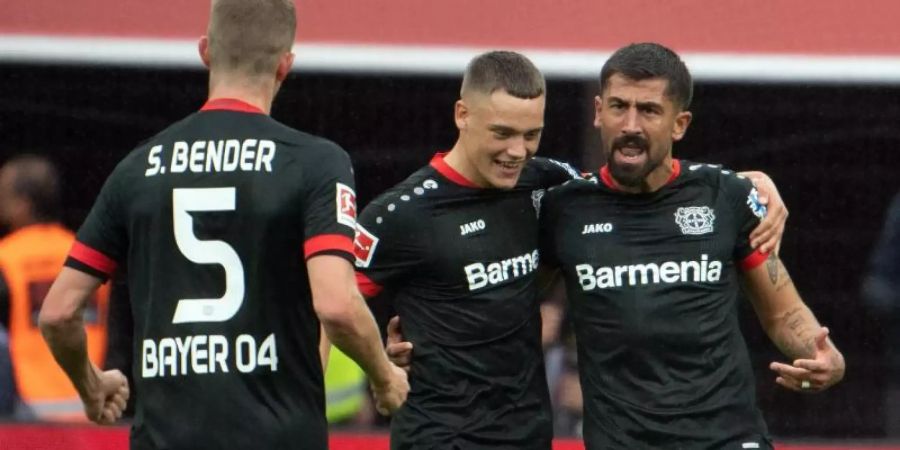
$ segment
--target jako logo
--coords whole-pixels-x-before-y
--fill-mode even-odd
[[[604,233],[610,233],[613,229],[613,225],[610,223],[597,223],[593,224],[586,224],[581,234],[583,235],[587,234]]]
[[[471,233],[478,231],[483,230],[487,227],[483,219],[479,219],[477,220],[466,224],[460,225],[461,237]]]
[[[684,261],[678,262],[670,261],[659,264],[655,263],[601,267],[595,270],[590,264],[580,264],[575,267],[579,281],[584,291],[617,287],[664,283],[669,284],[689,282],[702,282],[707,283],[718,282],[721,277],[723,265],[719,260],[708,261],[708,255],[702,253],[700,261]]]
[[[489,285],[495,285],[503,282],[507,280],[511,277],[520,277],[528,274],[536,270],[539,264],[539,254],[538,250],[531,251],[533,252],[500,261],[487,264],[479,263],[468,264],[464,268],[470,291],[482,288]]]

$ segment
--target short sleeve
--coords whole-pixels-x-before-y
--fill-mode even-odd
[[[128,248],[127,221],[125,208],[127,191],[124,181],[125,171],[121,162],[104,184],[86,219],[78,231],[65,265],[103,279],[109,278],[115,270],[118,263],[124,259]]]
[[[381,197],[369,204],[360,215],[354,246],[356,261],[357,281],[361,292],[367,297],[374,297],[385,287],[401,285],[415,270],[421,270],[428,257],[428,225],[412,203],[404,203],[402,207],[398,207],[389,198]]]
[[[759,202],[758,192],[749,179],[733,173],[722,174],[723,179],[722,186],[735,214],[735,222],[738,234],[735,242],[734,257],[744,271],[752,269],[763,263],[768,255],[753,249],[750,245],[750,234],[765,216],[767,212],[766,207]]]
[[[324,253],[334,254],[353,261],[353,238],[356,226],[356,203],[355,186],[350,158],[341,148],[334,144],[323,147],[314,160],[304,162],[305,187],[304,192],[304,254],[307,259],[313,256]]]

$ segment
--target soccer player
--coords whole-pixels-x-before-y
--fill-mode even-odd
[[[818,392],[838,382],[844,374],[844,359],[799,296],[776,252],[764,253],[751,247],[749,235],[767,213],[750,181],[722,167],[673,159],[672,144],[683,137],[692,119],[689,109],[693,85],[686,66],[674,52],[657,44],[635,44],[620,49],[602,67],[599,96],[595,97],[595,125],[600,131],[608,163],[588,180],[577,180],[548,192],[543,199],[541,231],[541,257],[562,269],[574,318],[585,407],[584,437],[587,449],[683,448],[688,449],[729,449],[772,448],[767,430],[755,402],[755,386],[747,351],[738,324],[736,301],[740,284],[745,284],[758,317],[767,334],[793,363],[772,362],[778,384],[795,391]]]
[[[356,243],[358,279],[364,295],[391,294],[402,323],[404,343],[394,331],[389,350],[400,364],[410,364],[411,388],[407,403],[395,414],[391,426],[392,449],[438,448],[445,449],[550,449],[552,436],[551,415],[540,337],[540,320],[535,271],[539,265],[537,209],[544,189],[579,176],[564,163],[534,156],[542,133],[545,96],[545,79],[528,59],[514,52],[496,51],[476,56],[466,68],[454,117],[460,135],[450,152],[436,154],[429,164],[374,200],[360,215]],[[414,344],[415,358],[408,358]]]
[[[536,200],[546,188],[576,177],[578,173],[564,164],[534,156],[544,124],[545,80],[528,58],[514,52],[490,52],[473,59],[464,74],[460,99],[455,106],[455,119],[460,138],[449,152],[436,154],[429,164],[371,202],[360,215],[356,244],[358,277],[364,294],[375,297],[383,288],[394,293],[393,300],[402,322],[404,335],[417,348],[411,369],[411,389],[405,406],[397,411],[391,423],[391,449],[435,448],[448,449],[549,449],[552,436],[550,408],[540,343],[540,321],[533,273],[538,265]]]
[[[199,41],[200,56],[210,70],[209,99],[200,111],[167,128],[131,152],[108,178],[43,306],[39,321],[49,346],[79,392],[90,420],[111,424],[119,415],[129,392],[127,380],[117,371],[101,371],[86,358],[81,312],[85,301],[119,262],[126,262],[135,328],[135,387],[140,394],[131,435],[131,448],[202,449],[327,448],[319,341],[320,321],[331,341],[359,362],[370,377],[380,410],[395,410],[403,400],[408,387],[404,371],[391,365],[382,349],[378,329],[356,287],[352,268],[355,202],[350,161],[346,153],[330,141],[285,127],[268,116],[272,101],[291,66],[296,17],[293,4],[287,0],[213,0],[207,36]]]

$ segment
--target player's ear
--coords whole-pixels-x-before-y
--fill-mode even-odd
[[[464,100],[460,99],[455,103],[454,108],[454,117],[456,125],[459,130],[463,130],[467,128],[468,124],[468,120],[470,112]]]
[[[198,43],[198,51],[202,61],[204,65],[208,68],[210,67],[209,46],[208,36],[204,35],[200,39]]]
[[[677,141],[681,140],[685,134],[691,122],[692,118],[692,113],[688,111],[681,111],[676,115],[675,122],[672,133],[672,140]]]
[[[285,52],[280,56],[278,64],[276,71],[276,80],[281,83],[286,78],[289,73],[294,60],[295,55],[291,52]]]
[[[595,115],[593,124],[595,128],[599,129],[601,124],[600,121],[600,115],[602,110],[603,104],[602,97],[598,95],[594,97],[594,109]]]

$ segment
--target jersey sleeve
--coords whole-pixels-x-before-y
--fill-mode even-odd
[[[109,278],[115,270],[118,263],[125,258],[128,247],[126,210],[125,210],[127,191],[125,162],[119,164],[104,184],[93,206],[84,222],[77,232],[76,237],[65,264],[66,266],[89,274],[105,280]]]
[[[539,250],[541,263],[553,267],[558,267],[558,258],[556,254],[556,234],[557,236],[556,223],[558,222],[557,205],[561,188],[551,188],[540,198],[539,231]]]
[[[389,198],[379,198],[372,202],[362,211],[357,226],[357,232],[354,244],[357,283],[360,290],[366,297],[373,297],[379,294],[384,287],[400,285],[414,270],[421,269],[421,265],[426,262],[428,251],[427,242],[428,236],[425,223],[416,211],[415,205],[400,201],[394,202]]]
[[[356,226],[356,203],[355,186],[350,158],[343,149],[334,144],[322,147],[320,152],[313,152],[316,158],[304,161],[305,180],[304,199],[304,255],[306,259],[321,254],[334,254],[353,262],[353,238]]]
[[[580,173],[573,167],[569,164],[561,161],[549,158],[535,157],[535,163],[540,169],[540,184],[542,188],[548,188],[562,184],[570,180],[581,178]]]
[[[750,245],[750,235],[753,230],[766,215],[767,211],[765,206],[760,203],[758,192],[749,179],[732,173],[723,174],[723,188],[735,214],[735,222],[738,234],[735,245],[734,254],[735,261],[739,263],[740,268],[745,271],[755,268],[764,262],[768,255],[753,249]]]

